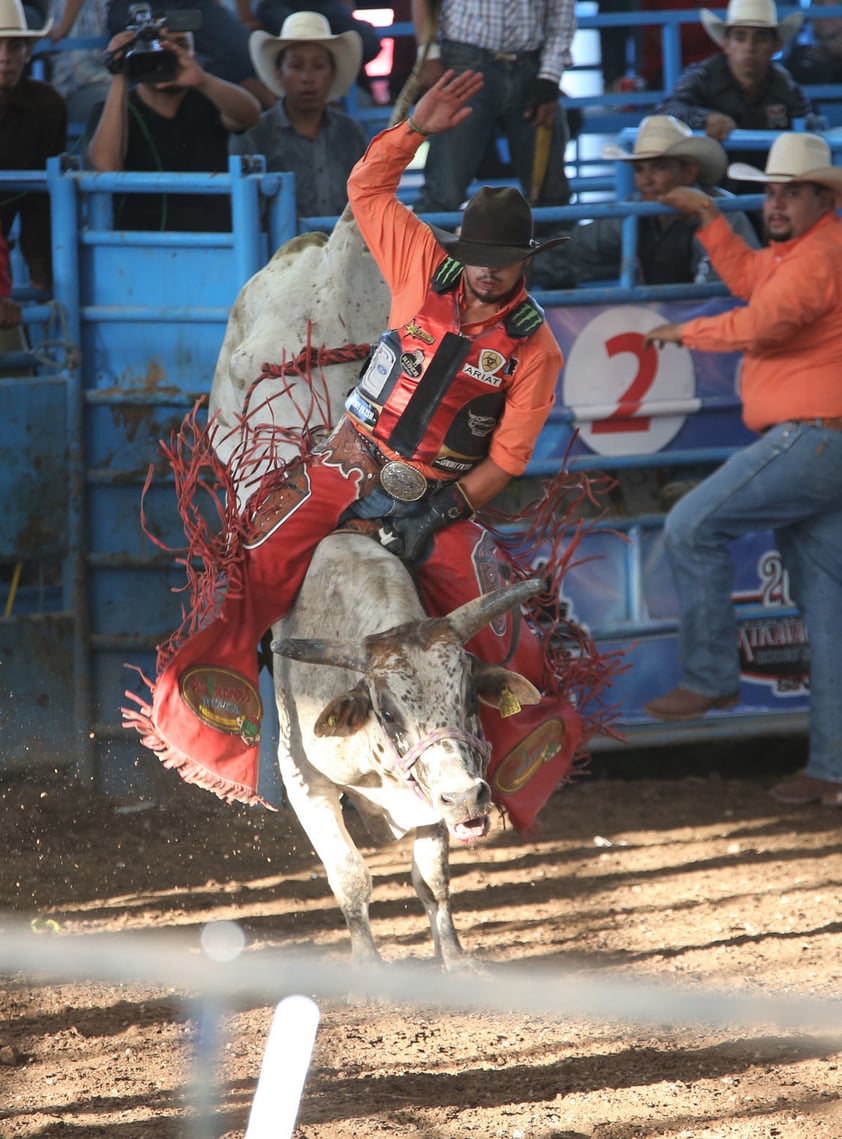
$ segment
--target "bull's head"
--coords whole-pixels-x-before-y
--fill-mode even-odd
[[[400,771],[436,808],[456,838],[464,841],[487,834],[491,791],[484,778],[488,747],[479,736],[478,703],[496,707],[505,716],[540,700],[540,692],[524,677],[503,667],[486,664],[464,651],[464,646],[483,626],[518,605],[543,586],[537,578],[484,594],[442,618],[428,618],[367,636],[360,646],[313,639],[295,639],[272,643],[273,652],[307,663],[333,665],[363,674],[357,685],[330,701],[317,718],[314,730],[317,737],[349,736],[375,724],[381,729],[372,734],[372,747],[385,770]]]

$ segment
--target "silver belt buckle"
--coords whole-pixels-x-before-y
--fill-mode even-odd
[[[384,490],[393,498],[402,502],[416,502],[426,493],[428,484],[425,476],[415,468],[406,463],[399,461],[388,461],[380,470],[380,482]]]

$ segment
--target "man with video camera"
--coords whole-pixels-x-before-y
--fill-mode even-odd
[[[241,133],[257,123],[261,108],[256,98],[240,86],[207,74],[195,56],[192,32],[169,29],[163,21],[153,22],[147,8],[132,25],[114,36],[108,44],[107,59],[113,77],[106,101],[93,109],[86,132],[90,165],[97,171],[224,172],[228,169],[228,133]],[[138,230],[224,231],[230,228],[230,207],[225,197],[156,193],[115,196],[115,228]]]
[[[194,33],[195,50],[206,71],[224,80],[243,86],[257,98],[263,108],[274,106],[276,98],[256,76],[249,54],[248,44],[252,23],[244,24],[239,17],[227,4],[216,0],[151,0],[156,17],[164,12],[171,31],[188,29]],[[132,23],[134,10],[138,7],[136,0],[107,0],[107,33],[113,37]],[[194,21],[191,27],[186,18]]]

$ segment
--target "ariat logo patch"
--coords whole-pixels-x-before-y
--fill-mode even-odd
[[[422,329],[414,322],[411,322],[405,326],[405,333],[418,339],[431,346],[434,342],[434,336],[430,333]]]
[[[505,359],[498,351],[487,349],[481,352],[479,359],[479,364],[483,372],[493,374],[505,363]]]
[[[561,750],[565,732],[565,724],[559,719],[550,719],[537,727],[524,739],[517,744],[498,766],[491,781],[492,788],[503,794],[511,794],[523,788],[542,766],[551,760]]]
[[[505,357],[495,350],[491,349],[481,351],[478,363],[478,367],[467,363],[463,370],[470,377],[490,386],[497,387],[501,386],[503,377],[498,374],[506,363]]]
[[[422,350],[418,349],[413,352],[405,352],[401,354],[400,361],[401,368],[404,373],[414,379],[417,379],[422,373],[423,368],[424,354]]]
[[[258,692],[248,679],[235,671],[211,666],[196,666],[183,674],[180,681],[181,695],[187,705],[202,722],[218,730],[241,737],[248,746],[256,746],[260,741],[260,727],[262,716],[262,703]]]

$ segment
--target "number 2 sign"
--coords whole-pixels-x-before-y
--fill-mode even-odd
[[[645,344],[645,334],[667,320],[660,312],[640,306],[619,306],[604,310],[584,327],[572,345],[565,365],[563,381],[564,402],[574,412],[582,441],[598,454],[610,455],[655,453],[669,443],[680,432],[687,416],[698,410],[702,403],[695,395],[695,376],[691,354],[687,349],[671,344],[661,348]]]

